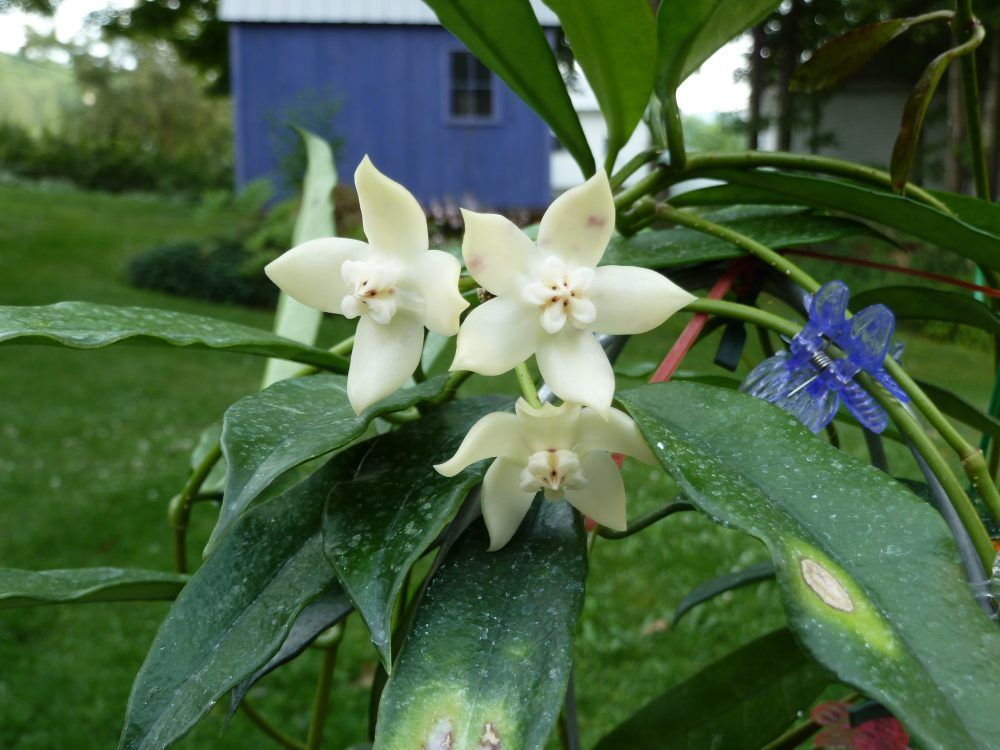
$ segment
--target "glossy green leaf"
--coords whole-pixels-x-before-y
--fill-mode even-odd
[[[123,750],[153,750],[172,746],[229,690],[264,666],[282,645],[301,610],[335,584],[335,573],[323,554],[321,530],[323,507],[333,486],[351,477],[367,446],[362,446],[333,459],[306,481],[280,496],[257,507],[240,518],[213,554],[192,577],[164,620],[133,685],[120,744]]]
[[[726,43],[761,21],[780,5],[780,0],[690,0],[686,2],[668,1],[660,3],[656,21],[659,50],[656,78],[656,89],[661,98],[672,95],[677,86]]]
[[[430,584],[381,699],[374,750],[460,750],[536,750],[542,748],[557,719],[571,666],[573,628],[582,608],[587,565],[586,544],[581,520],[568,504],[536,501],[514,539],[500,551],[490,553],[484,524],[477,522],[461,537]]]
[[[209,553],[214,550],[234,521],[276,479],[295,466],[343,447],[362,436],[372,420],[381,415],[399,411],[436,396],[443,392],[446,376],[441,376],[411,388],[400,390],[356,415],[348,400],[346,378],[339,375],[319,374],[313,376],[282,381],[260,392],[248,395],[230,406],[224,417],[221,443],[227,469],[224,497],[218,520],[207,547]]]
[[[949,416],[995,438],[1000,440],[1000,419],[989,415],[958,395],[948,390],[927,382],[918,380],[918,384],[943,412]]]
[[[340,580],[369,629],[373,642],[387,669],[391,671],[390,637],[392,609],[410,567],[437,537],[447,522],[453,517],[471,488],[480,482],[487,466],[483,464],[447,479],[432,468],[452,456],[473,424],[485,414],[502,409],[510,403],[504,398],[484,397],[456,401],[405,427],[376,439],[357,477],[336,487],[328,502],[324,524],[324,549]]]
[[[290,340],[262,330],[213,318],[172,311],[141,307],[122,307],[84,302],[62,302],[45,306],[0,306],[0,345],[19,344],[56,345],[79,349],[93,349],[119,344],[160,345],[226,351],[270,357],[279,357],[333,371],[346,372],[347,362],[342,358],[321,349]]]
[[[726,181],[732,184],[690,191],[670,200],[675,206],[713,205],[739,203],[777,205],[807,203],[816,207],[843,212],[900,230],[990,268],[1000,270],[1000,254],[997,250],[1000,235],[992,233],[981,223],[977,226],[935,208],[888,191],[842,180],[769,170],[707,170],[698,174],[707,177]]]
[[[833,448],[780,409],[741,393],[688,382],[641,387],[619,395],[658,457],[688,499],[715,520],[762,539],[774,560],[790,626],[810,653],[840,679],[886,705],[905,725],[924,750],[983,749],[994,747],[1000,726],[1000,632],[972,598],[953,541],[941,516],[891,477]]]
[[[128,601],[171,600],[180,592],[187,580],[187,576],[173,573],[135,569],[103,568],[92,568],[33,571],[0,567],[0,610],[50,604]]]
[[[325,139],[306,130],[297,128],[305,144],[307,165],[303,181],[302,199],[293,232],[292,245],[296,246],[310,240],[335,235],[334,210],[332,193],[337,181],[332,149]],[[323,312],[309,307],[280,292],[273,330],[277,334],[290,339],[308,344],[315,344]],[[263,387],[294,375],[299,368],[292,362],[272,359],[268,361],[263,381]]]
[[[722,750],[757,750],[775,738],[809,708],[829,682],[825,672],[802,652],[788,629],[781,629],[748,643],[652,700],[598,742],[594,750],[706,750],[713,747]]]
[[[872,289],[854,295],[851,300],[852,308],[857,309],[876,303],[884,304],[890,308],[897,319],[934,320],[973,326],[984,330],[994,335],[1000,335],[1000,317],[987,306],[970,295],[925,287],[905,286],[891,286]]]
[[[891,41],[912,27],[912,20],[903,18],[881,21],[855,28],[833,39],[814,51],[812,57],[796,69],[791,81],[792,91],[814,92],[836,85],[854,74]]]
[[[529,0],[506,0],[502,3],[477,0],[423,0],[435,13],[443,26],[460,40],[489,68],[499,75],[515,93],[541,116],[578,163],[585,176],[594,175],[595,163],[580,122],[569,96],[549,42],[535,15]]]
[[[657,50],[657,41],[652,12],[647,0],[545,0],[546,4],[558,15],[575,59],[579,62],[601,108],[608,130],[607,152],[610,164],[628,140],[646,109],[652,92]]]
[[[1000,237],[1000,205],[975,197],[948,192],[930,190],[931,194],[943,203],[960,218],[967,223],[977,227],[990,234]]]
[[[851,236],[882,237],[864,224],[846,219],[822,215],[806,209],[777,206],[773,207],[754,207],[740,206],[705,214],[705,218],[739,232],[772,248],[779,248],[829,242]],[[616,235],[602,260],[602,264],[634,265],[657,269],[662,269],[741,257],[746,253],[730,243],[707,234],[683,227],[675,227],[669,229],[644,231],[629,237]]]
[[[280,648],[271,659],[253,674],[234,687],[231,694],[229,712],[226,720],[231,719],[251,687],[268,674],[296,658],[308,648],[321,634],[341,621],[353,610],[352,604],[341,586],[337,582],[303,609],[299,614]]]
[[[766,561],[739,570],[724,574],[703,582],[690,591],[677,606],[674,613],[672,624],[676,625],[685,614],[699,605],[727,592],[752,584],[775,578],[774,566],[772,562]]]
[[[934,94],[943,76],[954,56],[952,50],[935,57],[925,70],[908,97],[903,110],[900,129],[895,142],[890,162],[890,172],[895,190],[902,191],[906,184],[913,160],[920,143],[920,137],[924,121]]]

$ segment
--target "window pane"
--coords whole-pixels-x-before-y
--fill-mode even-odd
[[[468,53],[462,52],[451,53],[451,88],[466,88],[469,82],[469,68],[468,61],[471,56]]]
[[[474,102],[473,99],[473,92],[457,90],[451,91],[451,115],[457,117],[470,117],[473,113]]]
[[[492,92],[489,88],[484,90],[479,90],[475,92],[475,113],[477,116],[488,117],[492,116]]]
[[[476,84],[478,88],[483,88],[491,85],[491,71],[477,59],[470,55],[469,58],[471,65],[472,78]]]

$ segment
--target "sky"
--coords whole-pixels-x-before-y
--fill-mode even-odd
[[[718,112],[730,112],[746,110],[749,87],[743,82],[738,83],[733,80],[733,74],[742,64],[749,45],[749,39],[744,37],[729,44],[711,58],[681,86],[678,92],[679,107],[685,114],[706,115]],[[54,28],[60,41],[69,41],[82,31],[86,16],[91,12],[109,7],[123,7],[133,4],[133,0],[62,0],[54,19],[47,19],[16,11],[0,14],[0,52],[15,53],[24,43],[26,25],[47,33]]]

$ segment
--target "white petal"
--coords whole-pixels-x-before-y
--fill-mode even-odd
[[[490,551],[496,551],[506,545],[514,535],[529,509],[536,493],[522,491],[519,486],[520,475],[524,465],[498,457],[487,471],[483,480],[481,501],[484,520],[490,537]]]
[[[503,297],[497,297],[486,302],[473,310],[461,325],[456,342],[456,354],[450,370],[469,370],[484,375],[500,375],[512,369],[516,365],[531,356],[541,333],[536,309]]]
[[[390,179],[376,169],[369,158],[365,155],[355,173],[355,187],[358,194],[364,231],[370,246],[401,259],[412,258],[419,252],[427,250],[429,244],[426,217],[415,197],[400,184]]]
[[[478,284],[497,296],[516,297],[526,283],[524,277],[538,252],[531,240],[512,222],[500,215],[479,213],[462,209],[465,228],[462,247],[462,252],[466,267]]]
[[[348,376],[348,396],[354,411],[359,414],[370,405],[398,390],[411,376],[419,363],[423,341],[423,324],[417,317],[407,311],[400,310],[387,324],[376,323],[369,315],[362,316],[358,323]]]
[[[557,406],[550,403],[543,403],[541,408],[533,408],[523,398],[519,398],[515,406],[515,411],[522,424],[523,439],[529,452],[572,449],[579,441],[578,423],[581,413],[581,405],[574,403],[567,403]]]
[[[609,454],[601,451],[593,451],[584,455],[581,460],[581,467],[588,481],[586,487],[579,489],[565,489],[566,500],[581,512],[601,525],[617,531],[623,531],[627,528],[626,498],[624,484],[617,466]]]
[[[635,422],[627,414],[613,407],[605,417],[590,409],[584,409],[580,415],[579,426],[579,443],[576,448],[581,454],[596,450],[627,455],[649,464],[655,463],[655,459]]]
[[[496,412],[487,415],[477,421],[469,431],[453,457],[447,461],[433,467],[441,474],[448,477],[454,476],[472,464],[485,458],[502,457],[523,462],[527,459],[528,452],[523,439],[520,420],[512,413]]]
[[[341,302],[344,296],[355,291],[353,286],[349,288],[342,278],[342,269],[345,262],[363,258],[369,249],[366,243],[355,240],[334,237],[311,240],[289,250],[267,265],[264,270],[267,276],[283,291],[299,302],[309,307],[331,313],[341,314]]]
[[[606,249],[614,230],[615,214],[614,200],[607,177],[603,170],[599,171],[585,183],[562,194],[549,207],[540,222],[537,244],[540,250],[556,254],[566,261],[581,266],[596,266]]]
[[[567,326],[559,334],[541,336],[536,351],[536,360],[543,378],[550,388],[559,398],[592,407],[602,414],[606,414],[610,408],[615,386],[614,374],[607,356],[595,337],[591,333]]]
[[[445,336],[454,336],[458,333],[460,313],[470,305],[459,293],[458,283],[461,272],[461,265],[458,259],[448,253],[437,250],[430,250],[418,255],[408,269],[408,283],[412,284],[423,300],[424,325],[430,330]]]
[[[652,270],[629,266],[605,266],[596,269],[594,280],[588,292],[588,298],[595,304],[597,316],[592,329],[601,333],[612,334],[636,334],[648,331],[660,325],[668,318],[691,302],[695,297],[660,274]]]

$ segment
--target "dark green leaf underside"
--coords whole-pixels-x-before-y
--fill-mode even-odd
[[[170,600],[176,597],[187,580],[187,576],[171,573],[135,569],[93,568],[34,571],[0,568],[0,609],[18,608],[48,604],[156,600]]]

